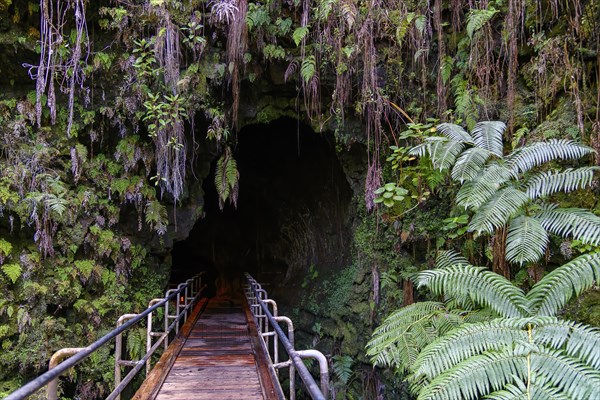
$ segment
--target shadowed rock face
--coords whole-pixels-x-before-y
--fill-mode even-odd
[[[350,230],[349,209],[352,193],[333,146],[325,137],[292,119],[280,119],[268,124],[251,125],[242,129],[234,153],[240,174],[238,209],[229,204],[219,211],[214,183],[214,169],[204,183],[205,199],[205,217],[197,222],[186,240],[176,243],[173,250],[173,263],[172,282],[178,281],[200,270],[209,270],[211,283],[219,275],[232,279],[245,271],[252,273],[260,280],[280,288],[294,280],[295,276],[304,275],[311,265],[339,267],[347,260]]]

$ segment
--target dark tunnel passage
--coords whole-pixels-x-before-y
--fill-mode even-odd
[[[353,195],[332,144],[322,135],[293,119],[280,119],[268,124],[249,125],[240,131],[234,153],[240,175],[237,208],[228,203],[220,211],[214,181],[215,160],[210,176],[202,183],[205,194],[205,217],[196,222],[187,240],[175,243],[172,253],[173,268],[170,282],[180,282],[202,270],[207,271],[205,282],[209,284],[209,294],[215,294],[215,279],[234,281],[242,277],[243,272],[249,272],[262,282],[281,288],[289,283],[294,285],[295,277],[316,266],[331,268],[343,266],[346,255],[344,248],[348,234],[348,209]]]

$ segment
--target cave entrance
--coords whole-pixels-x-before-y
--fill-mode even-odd
[[[333,141],[296,120],[284,118],[270,123],[245,126],[238,134],[238,141],[233,150],[240,175],[237,208],[228,203],[220,211],[214,181],[215,160],[210,175],[203,184],[205,195],[205,215],[194,226],[187,239],[175,244],[172,253],[173,266],[171,282],[180,282],[202,270],[208,271],[206,282],[215,290],[213,282],[219,276],[238,280],[246,270],[262,282],[271,283],[274,288],[297,284],[303,273],[318,265],[330,267],[343,266],[347,252],[344,246],[348,241],[348,211],[352,193],[335,151]]]

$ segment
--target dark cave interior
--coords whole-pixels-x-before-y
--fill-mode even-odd
[[[205,193],[205,215],[194,226],[187,239],[176,243],[172,251],[172,265],[171,282],[180,282],[200,271],[207,271],[205,281],[209,286],[209,293],[215,293],[214,281],[218,277],[233,281],[240,278],[244,272],[249,272],[260,280],[282,287],[297,274],[313,265],[337,266],[343,263],[343,252],[340,248],[347,233],[348,208],[352,197],[352,193],[331,141],[324,135],[316,133],[309,127],[293,119],[283,118],[267,124],[246,125],[239,133],[237,143],[233,148],[240,175],[237,208],[227,203],[223,210],[219,209],[214,180],[215,161],[203,186]]]

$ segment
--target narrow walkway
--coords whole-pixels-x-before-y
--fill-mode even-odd
[[[262,349],[256,349],[259,344],[255,326],[246,305],[240,301],[233,301],[227,298],[214,298],[209,300],[207,306],[195,323],[155,398],[161,400],[197,399],[224,400],[268,400],[276,398],[268,368],[261,357]]]

